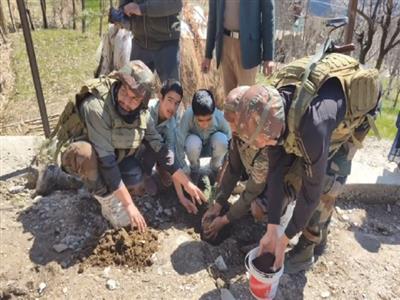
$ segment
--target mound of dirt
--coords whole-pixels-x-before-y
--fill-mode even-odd
[[[135,270],[139,270],[152,265],[151,257],[158,249],[158,238],[157,233],[153,230],[148,230],[144,233],[140,233],[137,231],[128,231],[123,228],[116,230],[114,229],[106,231],[101,237],[97,246],[94,250],[92,255],[87,258],[85,265],[104,267],[111,265],[120,265],[127,266]]]

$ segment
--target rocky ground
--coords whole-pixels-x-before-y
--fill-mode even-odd
[[[152,228],[150,232],[141,238],[135,232],[109,231],[109,226],[102,216],[99,204],[83,189],[76,191],[57,191],[45,197],[33,195],[33,191],[26,186],[27,179],[16,171],[24,169],[29,162],[29,155],[35,152],[35,143],[26,138],[19,143],[8,140],[11,150],[7,150],[3,139],[1,156],[0,207],[0,299],[203,299],[221,299],[221,291],[225,299],[226,289],[237,299],[253,299],[248,290],[248,284],[243,262],[245,254],[258,240],[263,232],[263,225],[254,223],[249,215],[230,229],[231,236],[218,246],[212,246],[200,240],[199,229],[199,217],[188,216],[178,203],[173,192],[163,191],[155,198],[144,197],[139,200],[139,206]],[[332,223],[327,252],[317,260],[312,270],[294,275],[283,275],[276,299],[400,299],[400,189],[376,191],[375,204],[363,202],[363,190],[347,192],[337,204]],[[382,155],[391,144],[370,139],[367,143],[372,146],[364,149],[355,160],[365,163],[375,158],[394,172],[392,166],[386,163]],[[16,176],[6,179],[12,171]]]

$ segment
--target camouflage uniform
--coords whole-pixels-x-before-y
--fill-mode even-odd
[[[260,149],[255,149],[249,146],[237,137],[234,136],[231,141],[228,156],[228,164],[222,176],[220,187],[216,196],[216,202],[222,206],[226,203],[237,183],[244,172],[248,178],[245,187],[245,189],[240,196],[239,200],[232,206],[226,215],[229,221],[234,221],[246,214],[250,207],[251,202],[264,190],[268,168],[268,157],[266,148]]]

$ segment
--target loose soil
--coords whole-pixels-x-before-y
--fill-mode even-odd
[[[97,246],[85,262],[84,265],[102,267],[113,265],[126,266],[136,270],[153,265],[151,257],[158,249],[158,244],[157,231],[149,230],[143,233],[139,233],[138,231],[131,231],[128,229],[122,228],[117,230],[107,230],[102,236]]]

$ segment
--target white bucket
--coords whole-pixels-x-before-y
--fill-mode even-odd
[[[255,267],[252,262],[256,258],[259,251],[259,246],[249,251],[245,258],[245,266],[249,274],[249,289],[252,294],[256,299],[261,300],[269,300],[274,298],[276,294],[278,287],[280,278],[283,273],[283,265],[278,272],[272,273],[266,273],[262,272]]]

